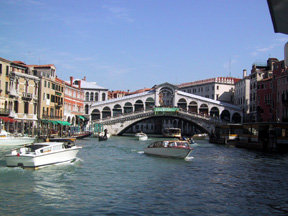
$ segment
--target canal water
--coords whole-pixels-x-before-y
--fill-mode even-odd
[[[173,215],[266,215],[288,215],[288,155],[270,154],[211,144],[206,141],[198,141],[194,146],[194,150],[188,160],[163,158],[145,155],[142,150],[152,142],[161,138],[152,138],[146,141],[139,141],[132,137],[111,137],[108,141],[100,142],[94,138],[89,138],[85,140],[77,140],[77,144],[83,146],[75,163],[48,167],[36,171],[26,170],[19,168],[7,168],[4,155],[10,151],[11,147],[0,147],[0,215],[54,215]]]

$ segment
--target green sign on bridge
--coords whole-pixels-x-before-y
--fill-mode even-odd
[[[154,109],[154,113],[155,115],[168,114],[177,114],[175,113],[179,112],[179,108],[175,108],[163,107],[155,107]]]

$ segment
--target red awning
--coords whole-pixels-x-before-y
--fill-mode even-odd
[[[12,119],[12,118],[0,116],[0,120],[1,119],[6,122],[11,122],[9,123],[13,122],[16,122],[16,120]]]

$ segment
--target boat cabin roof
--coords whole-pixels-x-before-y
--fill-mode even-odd
[[[44,142],[40,143],[37,143],[29,145],[29,147],[36,148],[36,146],[39,148],[47,146],[52,146],[61,145],[65,143],[63,142]]]
[[[189,147],[189,143],[188,141],[176,140],[166,140],[164,141],[157,141],[152,143],[147,147],[169,147],[184,146],[188,148]]]

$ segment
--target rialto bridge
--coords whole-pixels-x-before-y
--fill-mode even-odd
[[[106,128],[113,135],[118,135],[123,133],[128,128],[144,120],[155,118],[174,118],[183,120],[197,126],[199,128],[208,133],[214,130],[216,125],[222,124],[226,124],[230,122],[237,123],[241,123],[243,118],[242,110],[237,106],[188,93],[178,90],[178,87],[168,83],[165,83],[154,86],[150,91],[105,101],[97,102],[91,105],[90,113],[92,125],[100,124]]]

